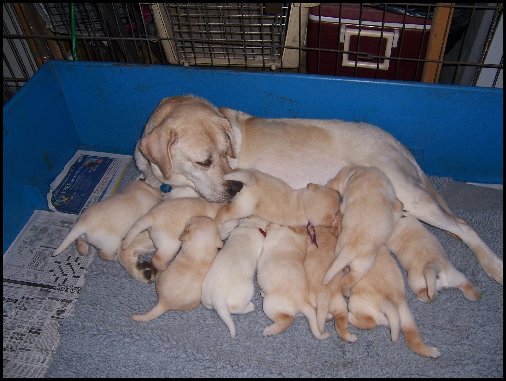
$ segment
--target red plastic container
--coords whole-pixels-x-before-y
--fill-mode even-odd
[[[307,54],[307,72],[321,74],[369,78],[417,81],[421,79],[426,51],[431,25],[431,19],[426,17],[416,17],[390,12],[356,3],[327,3],[310,8],[309,15],[307,38],[307,46],[319,50],[309,50]],[[324,51],[330,49],[335,51]]]

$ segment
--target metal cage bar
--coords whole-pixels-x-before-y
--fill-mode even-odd
[[[202,65],[241,68],[245,70],[269,70],[401,80],[420,80],[426,65],[438,65],[439,73],[433,82],[474,86],[502,87],[502,50],[495,41],[502,32],[503,3],[75,3],[75,42],[79,59],[146,64]],[[3,95],[4,103],[49,59],[71,59],[72,34],[69,3],[3,3],[3,10]],[[436,31],[447,29],[448,35],[441,47],[443,53],[435,58],[426,53]],[[438,8],[451,10],[451,20],[445,25],[435,25],[434,12]],[[393,70],[387,77],[384,71],[385,65]],[[350,68],[343,66],[344,58],[348,59]],[[418,31],[419,36],[413,40],[412,34]],[[411,53],[406,53],[414,45]]]

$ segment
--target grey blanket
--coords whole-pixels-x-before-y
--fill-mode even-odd
[[[442,354],[437,360],[420,357],[408,349],[402,337],[396,345],[391,342],[389,329],[385,326],[370,330],[349,329],[359,337],[355,343],[348,343],[339,339],[330,321],[325,328],[333,334],[329,339],[320,342],[311,335],[306,318],[297,316],[293,325],[284,333],[270,337],[263,337],[262,330],[271,323],[263,312],[258,286],[253,300],[257,310],[245,315],[233,315],[238,334],[232,339],[227,328],[215,312],[202,306],[188,312],[169,312],[150,322],[142,323],[130,320],[129,315],[148,311],[157,301],[154,284],[143,284],[131,279],[117,262],[105,262],[96,257],[90,266],[85,285],[76,307],[75,316],[61,323],[61,342],[47,373],[47,377],[503,377],[503,287],[488,277],[466,245],[440,230],[431,229],[441,241],[455,267],[464,273],[482,292],[482,299],[476,303],[466,300],[460,291],[453,289],[442,291],[433,303],[421,303],[407,287],[407,298],[425,342],[438,348]],[[502,258],[503,248],[503,192],[456,182],[443,178],[431,178],[455,214],[467,220],[490,247]]]

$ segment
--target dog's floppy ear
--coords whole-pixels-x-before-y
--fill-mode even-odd
[[[237,148],[240,142],[236,141],[236,135],[234,134],[234,130],[241,131],[242,129],[241,127],[244,121],[245,120],[251,117],[251,116],[245,113],[231,109],[227,108],[219,108],[218,110],[222,116],[226,119],[228,126],[224,130],[227,135],[229,139],[231,144],[229,152],[227,153],[229,157],[233,158],[237,158]]]
[[[221,126],[222,130],[225,134],[229,144],[229,147],[227,151],[227,156],[231,157],[232,158],[237,158],[237,153],[236,151],[237,143],[234,136],[232,127],[228,119],[226,119],[223,115],[223,121]]]
[[[152,130],[150,134],[142,138],[139,145],[139,148],[145,157],[151,162],[157,165],[165,179],[169,179],[171,175],[172,163],[170,155],[170,148],[177,140],[178,136],[176,131],[160,126]]]

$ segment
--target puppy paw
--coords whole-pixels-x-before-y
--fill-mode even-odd
[[[418,299],[423,302],[426,303],[433,301],[436,298],[437,294],[432,298],[428,295],[428,291],[427,288],[425,288],[418,290],[416,293]]]
[[[358,338],[356,335],[349,332],[345,334],[344,334],[342,338],[344,340],[351,343],[355,342]]]
[[[136,268],[141,272],[142,276],[146,282],[154,282],[157,271],[157,269],[153,267],[152,263],[150,262],[145,261],[141,261],[136,263]]]
[[[467,299],[471,301],[477,301],[481,298],[481,294],[480,290],[470,283],[466,283],[461,287],[461,291],[462,291],[466,299]]]
[[[439,358],[441,354],[441,352],[435,347],[429,347],[429,349],[428,354],[427,352],[428,357],[435,358]]]

